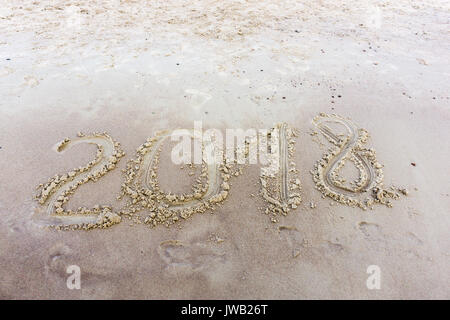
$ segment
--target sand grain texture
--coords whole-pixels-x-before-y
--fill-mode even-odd
[[[448,177],[450,106],[449,34],[450,8],[448,2],[435,0],[415,1],[213,1],[111,1],[32,1],[2,0],[0,10],[0,298],[102,299],[233,298],[262,299],[360,298],[367,299],[394,298],[450,298],[450,205]],[[47,230],[32,219],[38,205],[33,199],[37,185],[94,160],[97,147],[78,143],[62,154],[52,148],[65,137],[75,137],[77,132],[107,132],[119,142],[126,155],[116,167],[98,180],[80,185],[67,204],[69,210],[101,204],[110,205],[112,211],[123,207],[127,199],[117,200],[124,180],[121,170],[135,157],[136,149],[159,131],[193,127],[194,121],[202,121],[203,128],[268,128],[283,122],[298,130],[293,157],[301,184],[301,204],[273,224],[264,213],[267,204],[260,195],[260,167],[246,166],[243,174],[231,179],[227,199],[211,213],[197,214],[168,228],[161,224],[153,228],[127,219],[107,229],[67,231]],[[393,207],[379,206],[366,210],[339,204],[316,190],[310,172],[331,144],[310,122],[319,112],[347,117],[371,134],[367,144],[376,150],[377,159],[383,164],[384,185],[408,188],[409,195],[393,201]],[[158,181],[163,187],[190,193],[191,176],[179,173],[179,182],[163,168]],[[81,267],[81,290],[66,289],[67,266],[75,264]],[[382,273],[381,290],[367,290],[367,266],[378,265]]]

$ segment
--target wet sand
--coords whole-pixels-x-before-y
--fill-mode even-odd
[[[450,119],[448,3],[433,1],[360,2],[324,1],[316,4],[300,1],[199,2],[157,1],[147,8],[128,0],[122,3],[83,1],[39,1],[25,5],[10,0],[0,10],[0,166],[0,298],[99,299],[103,298],[194,299],[284,299],[347,298],[380,299],[450,298],[449,184],[446,175],[450,150],[447,142]],[[242,175],[232,178],[227,199],[213,211],[206,211],[166,227],[160,224],[153,228],[124,218],[121,222],[106,229],[63,231],[45,229],[32,218],[40,204],[34,200],[37,186],[57,174],[64,174],[95,159],[96,147],[78,143],[62,154],[55,152],[55,145],[66,137],[75,138],[78,132],[108,132],[126,153],[115,168],[97,181],[81,185],[66,206],[70,209],[107,205],[115,210],[123,207],[127,200],[118,201],[127,161],[136,157],[136,149],[159,130],[192,129],[195,121],[202,121],[203,128],[270,128],[281,121],[298,130],[294,157],[301,185],[301,204],[274,223],[265,213],[267,203],[260,194],[260,166],[247,166]],[[377,159],[383,165],[384,185],[406,188],[409,194],[392,201],[392,208],[379,205],[367,210],[338,203],[316,189],[311,170],[332,145],[317,129],[312,120],[321,112],[348,117],[371,135],[366,144],[375,150]],[[189,192],[196,176],[168,162],[168,148],[162,150],[159,177],[162,188],[176,192]],[[381,271],[381,290],[367,290],[367,266],[378,265]],[[66,285],[68,265],[81,267],[81,290],[69,290]]]

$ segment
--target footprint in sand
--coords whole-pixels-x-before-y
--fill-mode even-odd
[[[292,257],[295,258],[299,257],[305,254],[305,251],[311,248],[311,244],[295,227],[289,226],[279,226],[278,229],[281,235],[286,239],[288,247],[290,248]]]
[[[71,256],[70,258],[71,251],[70,247],[62,243],[59,243],[50,248],[48,252],[48,256],[46,264],[46,268],[47,272],[50,272],[57,275],[62,278],[68,277],[67,276],[66,268],[71,264]]]
[[[341,244],[336,242],[330,241],[326,241],[326,242],[323,246],[327,252],[336,253],[334,254],[340,253],[346,250],[346,248]]]
[[[280,232],[286,239],[288,246],[291,250],[292,258],[299,258],[301,257],[309,260],[314,259],[318,257],[327,257],[331,255],[343,254],[346,250],[345,246],[337,242],[328,240],[317,246],[313,246],[310,240],[306,239],[295,227],[281,226],[278,229]]]
[[[407,234],[407,238],[416,246],[422,246],[424,243],[418,236],[411,232],[408,232]]]
[[[87,297],[94,297],[97,295],[106,296],[111,298],[121,289],[117,284],[117,279],[130,277],[130,273],[126,270],[121,270],[118,278],[117,270],[101,265],[101,267],[91,266],[92,261],[86,260],[85,257],[81,261],[69,246],[63,243],[59,243],[48,249],[48,256],[45,265],[45,271],[49,284],[50,288],[61,286],[65,288],[67,279],[71,274],[67,272],[67,268],[72,265],[79,265],[80,271],[82,289],[81,293]]]
[[[371,240],[382,240],[384,237],[382,233],[381,227],[377,224],[363,221],[359,222],[358,226],[359,230],[363,233],[366,239]]]
[[[197,272],[214,268],[219,264],[222,264],[226,262],[226,256],[222,249],[200,242],[188,243],[184,243],[178,240],[167,240],[160,243],[158,249],[158,253],[161,259],[165,262],[167,271],[173,271],[190,273]]]

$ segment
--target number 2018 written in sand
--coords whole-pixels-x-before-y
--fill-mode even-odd
[[[75,210],[65,209],[70,198],[82,184],[96,181],[115,168],[124,154],[119,144],[106,133],[80,134],[74,139],[64,139],[57,147],[57,152],[63,152],[75,144],[86,143],[97,145],[96,157],[87,164],[61,175],[56,175],[44,184],[39,185],[36,199],[39,205],[33,218],[41,224],[63,230],[106,228],[121,222],[124,217],[151,226],[162,224],[168,226],[182,219],[187,219],[194,214],[213,210],[227,198],[231,187],[230,180],[240,175],[253,159],[265,159],[260,169],[260,194],[267,203],[264,212],[276,223],[280,216],[286,215],[301,203],[301,184],[295,164],[295,150],[296,130],[282,123],[253,135],[245,135],[236,146],[227,146],[225,155],[218,130],[203,133],[197,130],[181,130],[159,132],[144,142],[137,150],[135,158],[128,161],[124,173],[124,179],[118,201],[126,197],[126,204],[117,211],[110,206],[98,205],[91,208],[81,207]],[[374,149],[364,147],[369,137],[367,130],[358,127],[351,121],[340,116],[321,113],[311,121],[316,129],[311,135],[322,134],[332,147],[316,163],[311,173],[316,187],[323,195],[343,204],[364,209],[371,208],[377,203],[391,207],[391,200],[399,197],[398,191],[406,195],[406,189],[383,188],[383,178],[382,165],[377,161]],[[200,157],[194,154],[201,171],[189,193],[175,194],[163,191],[160,187],[157,174],[162,147],[166,140],[175,138],[183,140],[172,150],[172,161],[179,164],[180,160],[192,169],[197,167],[190,162],[191,141],[200,143]],[[357,168],[359,175],[356,180],[348,182],[342,177],[341,170],[348,161]],[[331,128],[342,127],[345,133],[340,135]]]

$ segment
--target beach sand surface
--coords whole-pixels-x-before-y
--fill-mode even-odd
[[[420,1],[267,1],[174,1],[32,1],[4,0],[0,7],[0,299],[342,299],[450,299],[450,192],[448,180],[450,112],[450,7],[447,1],[428,0]],[[78,132],[107,132],[121,144],[126,156],[98,182],[81,185],[67,206],[73,208],[103,204],[119,210],[126,200],[118,201],[126,162],[136,157],[136,149],[158,131],[194,127],[194,121],[201,121],[204,129],[250,128],[265,129],[281,121],[298,130],[294,159],[302,185],[302,204],[274,223],[263,212],[267,204],[260,195],[259,166],[247,166],[241,176],[233,177],[228,197],[215,211],[198,214],[171,226],[150,227],[125,219],[110,228],[85,231],[61,231],[45,229],[32,218],[39,206],[34,198],[37,186],[57,174],[63,174],[94,159],[95,145],[78,144],[59,155],[54,146],[66,137],[75,138]],[[310,134],[315,130],[312,119],[321,112],[347,117],[371,134],[366,146],[375,149],[378,161],[384,165],[384,184],[408,189],[408,195],[393,201],[393,208],[380,205],[366,211],[340,204],[316,191],[310,171],[331,145],[323,136]],[[169,148],[163,149],[159,178],[164,189],[187,193],[194,178],[168,160]],[[81,290],[68,290],[66,283],[69,265],[79,265],[81,272]],[[377,290],[367,289],[368,266],[379,265],[382,286]]]

